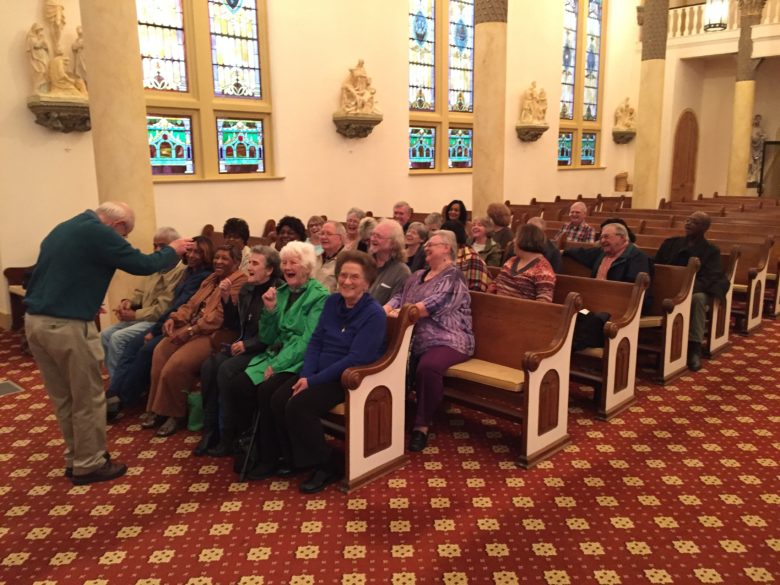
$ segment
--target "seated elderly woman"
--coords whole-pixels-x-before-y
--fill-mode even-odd
[[[367,252],[370,244],[370,237],[377,225],[377,220],[373,217],[367,216],[360,220],[359,227],[359,233],[360,241],[357,247],[359,251]]]
[[[302,222],[299,218],[291,216],[283,216],[276,225],[276,238],[274,246],[278,252],[288,243],[292,241],[297,241],[306,242],[306,229]]]
[[[376,263],[378,272],[369,289],[369,294],[381,304],[385,304],[404,283],[411,273],[406,263],[406,253],[403,229],[399,223],[394,220],[387,218],[381,220],[372,234],[369,252]]]
[[[341,383],[341,375],[347,368],[372,363],[381,357],[385,346],[386,316],[382,308],[367,291],[376,273],[376,265],[371,257],[361,251],[344,251],[338,258],[336,269],[338,292],[327,299],[315,330],[308,345],[300,374],[276,389],[270,398],[270,411],[264,397],[260,401],[260,421],[263,426],[260,449],[260,463],[249,472],[249,479],[260,479],[279,472],[282,465],[291,465],[293,469],[312,468],[312,473],[300,485],[300,492],[317,493],[343,475],[342,458],[334,457],[333,450],[326,441],[320,417],[345,400],[345,391]]]
[[[487,207],[487,215],[493,221],[495,228],[492,237],[493,241],[497,243],[499,247],[502,251],[506,249],[507,245],[513,240],[513,234],[511,229],[512,217],[511,209],[502,203],[493,202]]]
[[[241,251],[229,245],[217,247],[213,260],[213,274],[206,278],[191,299],[171,315],[163,326],[164,338],[154,350],[151,374],[151,387],[147,405],[149,415],[141,426],[145,428],[153,428],[161,424],[156,436],[170,436],[178,430],[186,414],[187,404],[187,395],[199,374],[203,361],[211,355],[211,334],[222,328],[224,316],[224,304],[229,300],[237,304],[239,291],[248,278],[239,268],[241,260]]]
[[[307,222],[307,231],[308,237],[307,242],[312,244],[315,248],[315,252],[318,254],[322,254],[322,247],[320,244],[320,232],[325,221],[321,215],[312,215]]]
[[[501,266],[502,252],[501,248],[492,238],[494,227],[493,221],[489,217],[485,216],[476,218],[472,223],[471,230],[472,237],[468,240],[468,244],[475,250],[488,266]]]
[[[443,375],[448,368],[469,358],[474,353],[474,337],[472,328],[471,299],[460,270],[455,264],[457,245],[454,234],[446,230],[439,230],[430,237],[425,246],[428,269],[417,271],[406,282],[402,290],[397,293],[384,308],[389,315],[395,315],[403,304],[415,304],[420,312],[420,319],[415,326],[412,342],[412,354],[414,367],[417,408],[409,450],[417,452],[425,448],[428,440],[428,432],[443,396]]]
[[[345,249],[350,250],[356,249],[361,241],[359,229],[360,222],[366,215],[365,211],[356,207],[352,207],[347,213],[345,225],[346,233],[346,238],[344,242]]]
[[[489,291],[502,295],[525,299],[552,302],[556,276],[552,267],[544,256],[545,242],[545,235],[539,227],[531,224],[525,224],[518,229],[515,245],[516,255],[508,260],[503,266],[494,283],[490,286]]]
[[[203,401],[204,421],[202,438],[192,454],[199,456],[206,454],[207,450],[217,445],[219,437],[218,419],[219,409],[219,395],[225,392],[235,376],[242,373],[254,356],[264,351],[267,347],[258,336],[259,317],[263,306],[262,295],[271,287],[276,287],[282,285],[279,253],[267,246],[254,246],[251,250],[247,271],[248,279],[240,291],[237,305],[229,301],[224,305],[225,323],[235,323],[240,334],[228,344],[223,344],[222,351],[213,354],[203,362],[201,369],[201,392]]]
[[[318,321],[328,294],[327,289],[311,276],[317,260],[312,244],[301,242],[290,242],[280,252],[284,284],[277,288],[271,286],[262,297],[263,303],[258,330],[259,340],[267,346],[263,352],[253,357],[243,372],[233,377],[230,385],[221,395],[221,408],[223,415],[223,425],[220,443],[209,455],[224,455],[232,453],[234,442],[244,430],[251,426],[252,414],[256,406],[264,413],[270,408],[270,398],[277,389],[297,376],[302,366],[306,347]],[[268,443],[270,449],[276,444],[273,425],[264,423],[259,425],[261,444]]]
[[[480,257],[471,247],[467,245],[467,239],[465,229],[461,224],[455,221],[447,221],[443,224],[442,229],[452,232],[455,236],[457,244],[457,251],[455,261],[455,265],[460,268],[466,280],[467,288],[474,291],[481,292],[486,292],[491,282],[490,275],[486,263]]]
[[[424,244],[428,238],[428,231],[424,224],[420,222],[412,222],[407,229],[405,236],[407,259],[406,263],[412,273],[425,267],[425,255]]]

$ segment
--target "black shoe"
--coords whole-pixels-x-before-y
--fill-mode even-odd
[[[263,480],[271,477],[275,475],[277,471],[277,465],[261,462],[246,472],[246,478],[250,480]]]
[[[688,348],[688,356],[687,363],[688,367],[691,371],[696,372],[700,370],[702,366],[701,361],[702,348],[700,343],[690,342]]]
[[[223,438],[217,445],[207,450],[206,454],[213,457],[225,457],[234,455],[234,451],[232,441]]]
[[[281,478],[286,478],[294,476],[298,474],[301,471],[285,461],[281,461],[278,466],[276,470],[275,475]]]
[[[64,471],[64,477],[69,478],[69,479],[73,478],[73,468],[71,467],[66,467]],[[111,460],[111,456],[109,452],[105,452],[103,457],[105,461],[109,461]]]
[[[428,438],[428,434],[426,432],[415,430],[412,433],[409,448],[410,452],[419,452],[423,450],[427,445]]]
[[[103,466],[92,472],[84,475],[73,476],[72,480],[73,484],[79,486],[93,483],[113,480],[122,476],[126,473],[128,467],[124,464],[107,460]]]
[[[302,493],[309,494],[317,493],[325,489],[328,485],[337,481],[343,476],[340,472],[333,470],[319,469],[318,467],[305,481],[300,484],[299,489]]]
[[[208,431],[203,434],[201,439],[198,444],[193,451],[193,455],[198,457],[206,455],[208,450],[212,448],[215,441],[217,434],[213,431]]]
[[[167,417],[160,415],[154,415],[141,422],[141,428],[146,429],[153,429],[161,426],[167,419]]]

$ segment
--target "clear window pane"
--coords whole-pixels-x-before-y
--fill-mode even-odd
[[[435,168],[436,129],[428,127],[410,127],[409,132],[409,169],[431,169]]]
[[[473,112],[473,69],[474,47],[474,6],[473,0],[449,0],[449,60],[448,77],[449,85],[448,89],[449,111],[466,112]]]
[[[256,120],[217,118],[219,173],[227,174],[261,173],[265,171],[263,124],[262,120]]]
[[[580,164],[584,166],[590,166],[595,165],[596,159],[597,133],[584,132],[582,135],[580,153]]]
[[[209,10],[214,88],[215,96],[234,96],[260,99],[262,97],[260,71],[258,24],[256,0],[209,0],[208,4]]]
[[[558,139],[558,166],[572,166],[572,156],[573,136],[573,132],[560,132]]]
[[[409,106],[411,110],[424,111],[433,111],[435,107],[435,0],[409,0]]]
[[[472,145],[473,131],[470,129],[449,129],[449,141],[448,164],[448,168],[472,168]]]
[[[184,41],[182,0],[136,0],[139,41],[141,51],[144,88],[151,89],[186,92],[188,88]]]
[[[153,175],[175,175],[179,174],[190,175],[194,173],[192,146],[192,126],[190,117],[165,117],[154,115],[147,115],[147,130],[152,170]]]

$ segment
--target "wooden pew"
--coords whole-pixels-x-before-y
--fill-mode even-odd
[[[349,368],[342,373],[341,382],[345,390],[346,400],[322,419],[327,433],[344,439],[345,461],[345,476],[340,486],[343,491],[351,491],[406,464],[409,460],[404,449],[404,436],[407,362],[413,327],[419,317],[419,310],[414,305],[405,305],[396,318],[388,318],[387,329],[387,348],[383,356],[373,363],[365,366]]]
[[[741,248],[735,245],[731,249],[729,254],[725,254],[721,250],[721,264],[725,274],[731,284],[724,300],[713,298],[709,301],[708,322],[706,332],[707,336],[705,350],[705,355],[710,358],[726,349],[730,343],[729,339],[731,311],[737,267],[740,260]]]
[[[567,430],[570,356],[575,316],[581,305],[581,298],[575,293],[568,295],[564,305],[517,299],[489,294],[471,292],[471,305],[476,346],[474,356],[465,362],[449,368],[445,374],[445,397],[452,401],[518,422],[522,425],[519,465],[527,468],[550,456],[570,442]]]
[[[640,338],[639,349],[658,354],[658,366],[655,378],[657,383],[664,384],[673,378],[687,371],[688,338],[690,319],[690,309],[695,277],[700,265],[698,258],[691,258],[687,266],[683,267],[659,264],[655,264],[655,273],[651,287],[653,297],[651,306],[647,313],[640,321]]]
[[[600,419],[608,420],[635,401],[635,380],[640,314],[645,292],[649,284],[648,274],[641,273],[634,284],[559,274],[557,278],[553,301],[560,304],[571,292],[580,294],[584,308],[592,312],[604,312],[612,315],[604,327],[605,344],[600,348],[588,348],[574,354],[571,370],[571,376],[596,385],[597,412]],[[597,374],[584,367],[597,361],[600,367]]]

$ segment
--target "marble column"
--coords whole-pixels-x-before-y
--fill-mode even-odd
[[[472,200],[473,217],[485,214],[488,204],[505,201],[504,184],[506,81],[507,53],[507,26],[508,0],[475,0],[474,112],[474,165],[472,179]]]
[[[726,189],[726,195],[736,195],[743,196],[747,194],[747,181],[750,158],[750,145],[755,94],[755,71],[761,59],[752,59],[753,44],[752,39],[752,26],[759,23],[765,0],[739,0],[740,20],[740,34],[737,57],[737,69],[734,93],[734,102],[729,160]]]
[[[646,0],[643,13],[642,40],[643,38],[640,77],[640,86],[637,116],[637,129],[635,153],[634,190],[632,197],[632,208],[656,208],[659,198],[659,188],[658,179],[660,155],[660,144],[663,103],[668,14],[669,0]]]
[[[147,252],[151,252],[153,236],[156,229],[155,204],[146,131],[146,113],[135,2],[127,1],[80,0],[86,66],[89,72],[89,101],[99,201],[124,201],[132,207],[135,213],[135,228],[128,238],[133,245]],[[116,306],[121,298],[126,298],[137,279],[118,270],[109,290],[107,301],[110,309]]]

